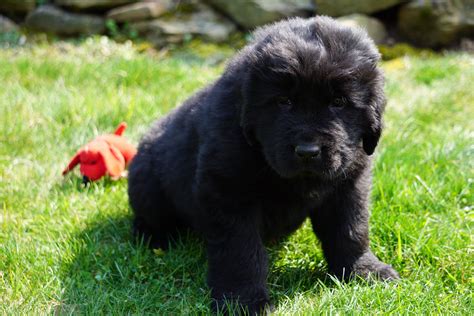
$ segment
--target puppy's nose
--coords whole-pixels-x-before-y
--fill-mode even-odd
[[[300,144],[302,145],[298,145],[295,147],[295,151],[296,155],[300,158],[307,159],[315,159],[319,157],[321,153],[321,147],[315,144]]]

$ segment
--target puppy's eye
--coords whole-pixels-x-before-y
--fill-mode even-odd
[[[338,98],[334,99],[330,105],[330,107],[335,108],[342,108],[346,106],[347,104],[347,99],[343,97]]]
[[[286,97],[280,97],[277,99],[277,103],[280,108],[287,110],[291,109],[293,106],[293,105],[290,99]]]

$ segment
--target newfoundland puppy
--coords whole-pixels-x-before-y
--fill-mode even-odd
[[[295,18],[260,28],[254,33],[252,42],[233,58],[219,79],[194,95],[164,118],[155,122],[150,130],[143,138],[129,171],[129,199],[134,212],[134,233],[150,241],[151,247],[166,249],[173,238],[180,230],[190,228],[202,234],[206,241],[208,257],[208,284],[211,290],[214,311],[225,307],[226,299],[252,314],[264,311],[270,304],[266,282],[268,266],[265,242],[277,240],[292,233],[309,217],[315,234],[320,239],[330,272],[343,279],[356,275],[366,278],[374,276],[384,280],[398,278],[398,274],[391,266],[379,261],[369,248],[368,225],[368,205],[371,177],[371,157],[381,135],[384,105],[383,76],[377,67],[379,52],[364,31],[344,26],[328,17],[318,17],[310,19]]]

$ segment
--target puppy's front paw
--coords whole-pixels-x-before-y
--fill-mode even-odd
[[[242,302],[239,300],[228,300],[223,299],[219,300],[213,300],[211,307],[212,311],[217,314],[226,315],[268,315],[274,310],[274,306],[266,299],[250,302]]]
[[[236,295],[236,292],[228,293],[223,293],[216,298],[213,299],[211,308],[215,313],[219,313],[225,315],[269,315],[274,309],[273,305],[271,304],[266,290],[258,291],[254,288],[246,291],[238,291],[241,295]]]
[[[396,271],[393,267],[387,264],[382,262],[377,258],[370,252],[367,252],[356,261],[353,267],[352,274],[368,279],[375,278],[380,280],[387,281],[396,280],[400,278],[399,274]]]
[[[400,277],[397,271],[390,265],[383,263],[382,264],[383,266],[375,272],[377,277],[380,279],[385,281],[386,280],[388,281],[400,279]]]

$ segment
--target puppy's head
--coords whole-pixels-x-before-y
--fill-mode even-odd
[[[307,20],[297,18],[271,25],[256,31],[254,43],[242,51],[241,59],[245,69],[242,86],[243,104],[241,110],[241,125],[248,140],[260,146],[269,165],[282,177],[315,176],[333,178],[347,173],[374,152],[381,133],[381,121],[385,100],[383,92],[383,77],[377,66],[379,54],[373,43],[363,31],[346,27],[327,17],[319,17]]]

